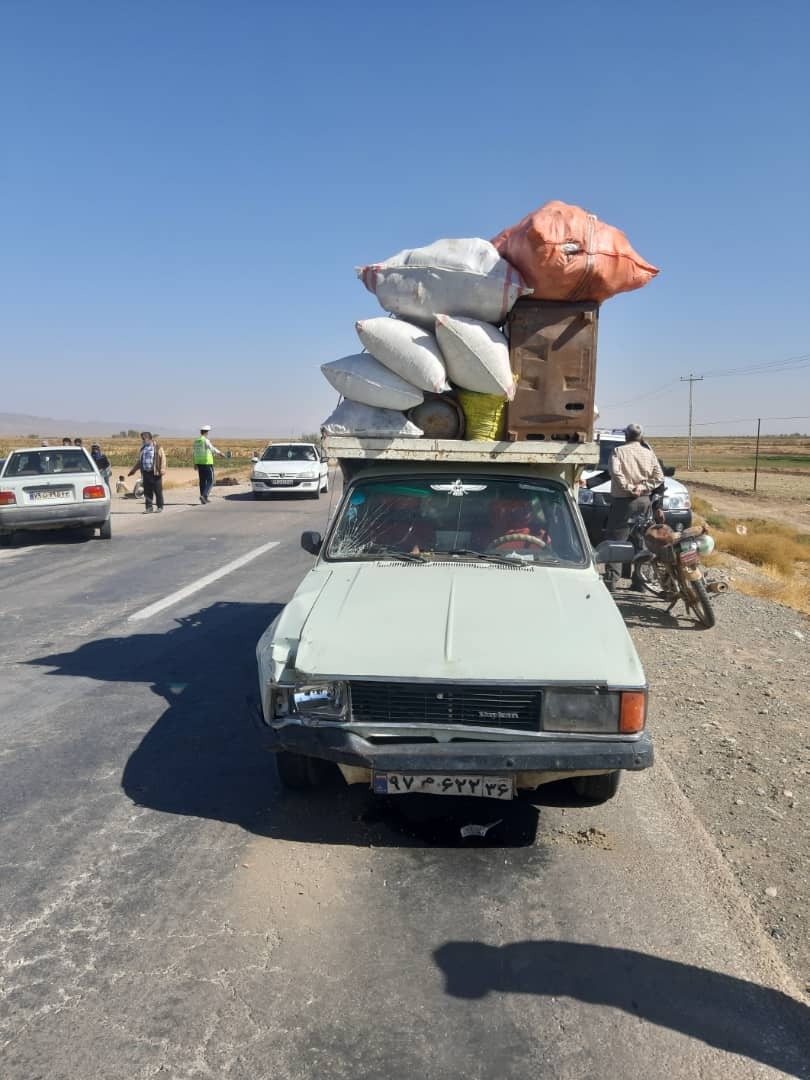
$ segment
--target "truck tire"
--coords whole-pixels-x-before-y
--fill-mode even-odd
[[[575,793],[580,798],[592,804],[599,804],[607,802],[615,796],[618,790],[621,777],[621,771],[615,771],[609,773],[597,775],[574,777],[572,782]]]
[[[309,765],[309,759],[301,754],[292,754],[284,750],[275,755],[275,768],[279,770],[279,776],[282,786],[293,792],[300,792],[303,788],[312,786],[311,773]]]

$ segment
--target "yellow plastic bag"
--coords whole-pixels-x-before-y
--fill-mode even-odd
[[[456,389],[455,394],[465,416],[465,439],[475,441],[501,441],[505,438],[507,401],[504,397]]]

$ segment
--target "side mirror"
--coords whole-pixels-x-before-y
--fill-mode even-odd
[[[593,552],[595,562],[599,564],[612,563],[631,563],[637,551],[631,543],[604,540],[596,547]]]
[[[323,539],[320,533],[316,531],[304,531],[301,536],[301,547],[310,554],[317,556],[320,552],[323,543]]]
[[[670,466],[663,469],[664,477],[673,477],[675,474],[675,467]]]

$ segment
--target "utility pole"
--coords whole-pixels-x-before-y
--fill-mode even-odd
[[[758,466],[760,440],[761,418],[758,418],[757,423],[757,428],[754,471],[753,490],[755,493],[757,490]]]
[[[693,383],[697,381],[703,381],[703,376],[697,377],[690,373],[689,377],[681,377],[680,381],[689,383],[689,408],[688,431],[687,471],[692,470],[692,450],[693,406]]]

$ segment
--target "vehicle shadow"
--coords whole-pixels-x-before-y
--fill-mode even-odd
[[[193,816],[233,823],[253,833],[281,840],[359,846],[526,846],[535,841],[539,817],[534,800],[499,802],[477,799],[408,796],[380,799],[362,785],[347,786],[335,766],[328,766],[324,787],[300,793],[282,791],[272,755],[265,750],[256,716],[257,700],[255,646],[259,637],[282,608],[282,604],[220,602],[180,619],[169,633],[146,632],[85,642],[72,651],[39,656],[28,663],[51,669],[48,676],[89,678],[102,682],[147,683],[165,707],[153,725],[139,737],[122,768],[121,788],[133,803],[163,813]],[[472,824],[480,826],[481,835],[461,836],[461,828]]]
[[[566,997],[589,1004],[607,1006],[665,1028],[685,1034],[719,1050],[737,1054],[804,1080],[810,1076],[810,1007],[777,990],[705,968],[661,958],[633,950],[555,940],[537,940],[494,946],[474,941],[447,942],[434,952],[434,960],[444,975],[447,994],[463,999],[481,999],[494,992],[532,994],[554,998]]]
[[[679,600],[679,605],[675,612],[667,611],[670,602],[649,595],[629,590],[616,590],[615,599],[627,627],[643,627],[656,626],[671,630],[693,630],[700,627],[691,615],[684,615],[683,602]]]
[[[53,530],[18,530],[6,538],[6,547],[17,549],[61,546],[68,547],[92,542],[97,539],[95,530],[79,528]]]

